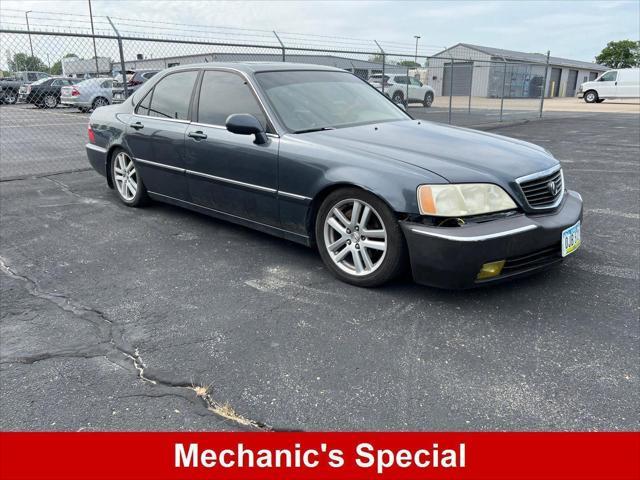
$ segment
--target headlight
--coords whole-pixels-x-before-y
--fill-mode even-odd
[[[420,213],[424,215],[447,217],[456,217],[483,214],[515,209],[516,205],[506,192],[498,186],[491,184],[464,184],[452,185],[422,185],[418,187],[417,195]]]

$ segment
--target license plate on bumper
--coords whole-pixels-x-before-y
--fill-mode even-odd
[[[562,232],[561,239],[562,257],[565,257],[570,254],[576,251],[580,247],[581,243],[581,223],[579,220],[577,223],[570,227],[566,229]]]

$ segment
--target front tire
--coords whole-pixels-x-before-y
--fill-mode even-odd
[[[58,103],[58,99],[53,95],[46,95],[44,98],[42,103],[45,108],[54,108],[56,107]]]
[[[373,287],[381,285],[396,277],[406,266],[406,249],[403,235],[394,214],[384,202],[371,193],[355,188],[344,188],[329,194],[320,207],[316,219],[315,234],[320,256],[331,273],[342,281],[361,287]]]
[[[126,205],[130,207],[140,207],[147,203],[148,197],[146,189],[131,157],[124,149],[118,149],[113,154],[111,165],[111,173],[115,189],[121,201]]]
[[[597,92],[593,90],[588,90],[584,95],[584,99],[586,103],[596,103],[599,99]]]
[[[97,108],[109,105],[109,101],[106,98],[102,97],[98,97],[93,101],[92,105],[92,109],[95,111]]]

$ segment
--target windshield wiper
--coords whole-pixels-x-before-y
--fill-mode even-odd
[[[319,131],[333,130],[336,128],[332,127],[328,127],[324,126],[326,127],[320,127],[298,130],[293,132],[294,134],[307,133]]]

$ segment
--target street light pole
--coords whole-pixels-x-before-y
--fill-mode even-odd
[[[25,14],[27,28],[30,46],[31,56],[32,57],[34,56],[32,42],[29,23],[28,14],[32,12],[33,11],[26,11]]]
[[[415,40],[416,39],[415,56],[415,61],[416,65],[418,63],[417,61],[418,45],[418,41],[421,37],[417,35],[414,35]]]
[[[91,0],[88,0],[89,9],[91,26],[93,43],[94,51],[94,55],[96,70],[96,77],[100,76],[98,61],[97,51],[96,46],[96,40],[95,36],[93,19],[92,12]]]

